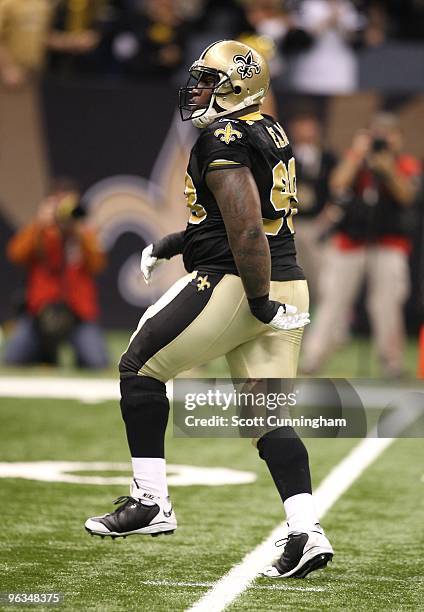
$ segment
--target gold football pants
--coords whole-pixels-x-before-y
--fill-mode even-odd
[[[147,309],[140,321],[121,360],[120,369],[123,377],[135,374],[152,377],[163,382],[173,378],[179,373],[205,363],[225,354],[232,378],[294,378],[296,374],[303,329],[284,331],[274,331],[251,315],[241,279],[236,275],[194,272],[178,280],[157,302]],[[296,306],[299,312],[308,312],[309,300],[306,280],[271,281],[270,298]]]

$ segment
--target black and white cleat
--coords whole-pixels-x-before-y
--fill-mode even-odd
[[[131,488],[132,495],[119,497],[114,503],[119,505],[117,509],[110,513],[90,518],[85,523],[85,529],[92,535],[96,535],[103,538],[108,536],[114,539],[131,535],[146,535],[157,536],[161,534],[171,535],[177,527],[177,520],[169,498],[163,498],[148,496],[148,499],[134,496],[135,488]]]
[[[326,567],[328,562],[332,560],[334,553],[331,545],[320,526],[316,526],[316,528],[308,532],[302,533],[291,533],[281,542],[285,543],[282,555],[273,564],[262,571],[262,575],[269,578],[304,578],[311,572]]]

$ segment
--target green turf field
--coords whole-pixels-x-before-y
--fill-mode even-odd
[[[282,518],[279,502],[264,465],[248,440],[202,440],[174,439],[170,428],[168,439],[168,459],[171,463],[248,470],[258,475],[255,483],[214,486],[173,486],[171,492],[180,527],[172,537],[136,537],[112,541],[88,537],[83,528],[84,519],[91,515],[109,510],[113,498],[126,493],[126,486],[74,484],[0,477],[2,508],[0,592],[61,592],[65,597],[60,609],[112,611],[127,610],[158,611],[185,610],[196,601],[227,571],[265,538]],[[269,582],[260,578],[231,605],[231,610],[417,610],[421,608],[424,594],[422,589],[423,473],[423,446],[421,440],[400,440],[393,443],[333,506],[323,523],[334,544],[336,555],[329,569],[311,575],[304,581]],[[87,404],[71,400],[15,399],[0,398],[0,462],[65,461],[127,461],[127,452],[119,410],[115,402]],[[315,440],[307,440],[316,485],[356,445],[358,440]]]
[[[135,537],[114,541],[88,537],[82,526],[86,518],[112,509],[112,499],[128,492],[127,486],[114,484],[96,485],[0,477],[3,523],[0,538],[0,592],[61,592],[64,597],[59,609],[113,611],[125,610],[160,611],[186,610],[259,544],[283,518],[280,504],[266,468],[247,439],[173,439],[171,426],[168,432],[168,463],[249,471],[257,476],[254,483],[211,486],[170,486],[180,526],[172,537]],[[424,519],[423,498],[424,476],[422,439],[405,439],[394,442],[353,484],[328,512],[323,522],[337,553],[331,566],[300,581],[271,582],[260,577],[230,605],[230,610],[420,610],[424,596],[422,581],[422,540]],[[88,466],[84,472],[73,472],[73,476],[130,476],[124,430],[117,402],[88,403],[72,400],[17,398],[15,380],[14,399],[0,396],[0,466],[13,462],[61,461],[82,462],[123,462],[129,469],[95,471]],[[374,354],[367,341],[358,339],[335,355],[321,374],[333,377],[378,377],[379,373]],[[308,439],[308,444],[315,486],[361,441]],[[60,368],[0,369],[0,375],[49,381],[54,376],[68,377],[101,378],[116,378],[115,367],[97,374],[74,370],[69,350],[62,351]],[[225,363],[222,359],[191,372],[191,376],[225,376]],[[108,336],[112,362],[116,363],[129,334],[117,333]],[[407,346],[406,367],[412,383],[416,364],[416,343],[411,341]],[[27,609],[16,605],[4,609]],[[52,609],[38,604],[37,609]]]

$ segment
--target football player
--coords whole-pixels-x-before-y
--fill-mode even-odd
[[[117,499],[119,507],[111,513],[88,519],[85,528],[94,535],[117,537],[135,534],[171,534],[178,526],[167,490],[164,438],[169,409],[165,383],[181,372],[225,354],[233,379],[295,378],[303,328],[309,321],[307,284],[301,268],[296,264],[293,219],[297,206],[295,164],[287,137],[279,123],[259,111],[269,86],[269,72],[265,61],[256,51],[239,42],[226,40],[211,44],[191,66],[187,85],[180,90],[180,110],[183,120],[189,119],[201,131],[191,153],[185,180],[185,193],[190,216],[185,230],[167,237],[143,250],[141,266],[146,282],[150,282],[152,271],[161,261],[181,253],[188,274],[175,283],[142,317],[120,362],[121,404],[133,466],[133,479],[129,496]],[[270,578],[301,577],[325,565],[332,558],[333,550],[320,525],[314,508],[307,450],[291,427],[282,427],[266,433],[257,440],[259,455],[266,463],[283,502],[288,524],[288,536],[282,556],[263,573]]]

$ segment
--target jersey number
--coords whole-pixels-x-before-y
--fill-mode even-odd
[[[279,123],[275,123],[273,127],[266,127],[267,130],[274,142],[274,143],[279,150],[285,147],[290,143],[283,129]]]
[[[276,211],[284,211],[284,215],[282,218],[265,222],[265,229],[267,234],[276,235],[283,228],[285,220],[291,233],[294,233],[294,228],[292,216],[297,213],[297,191],[296,184],[295,161],[293,157],[289,161],[287,166],[283,161],[279,161],[273,168],[273,182],[270,199],[273,206]]]
[[[207,213],[203,206],[197,203],[197,193],[192,179],[188,173],[186,173],[185,178],[185,185],[184,194],[186,198],[187,206],[190,210],[191,214],[188,222],[192,224],[198,224],[202,222],[206,217]]]

